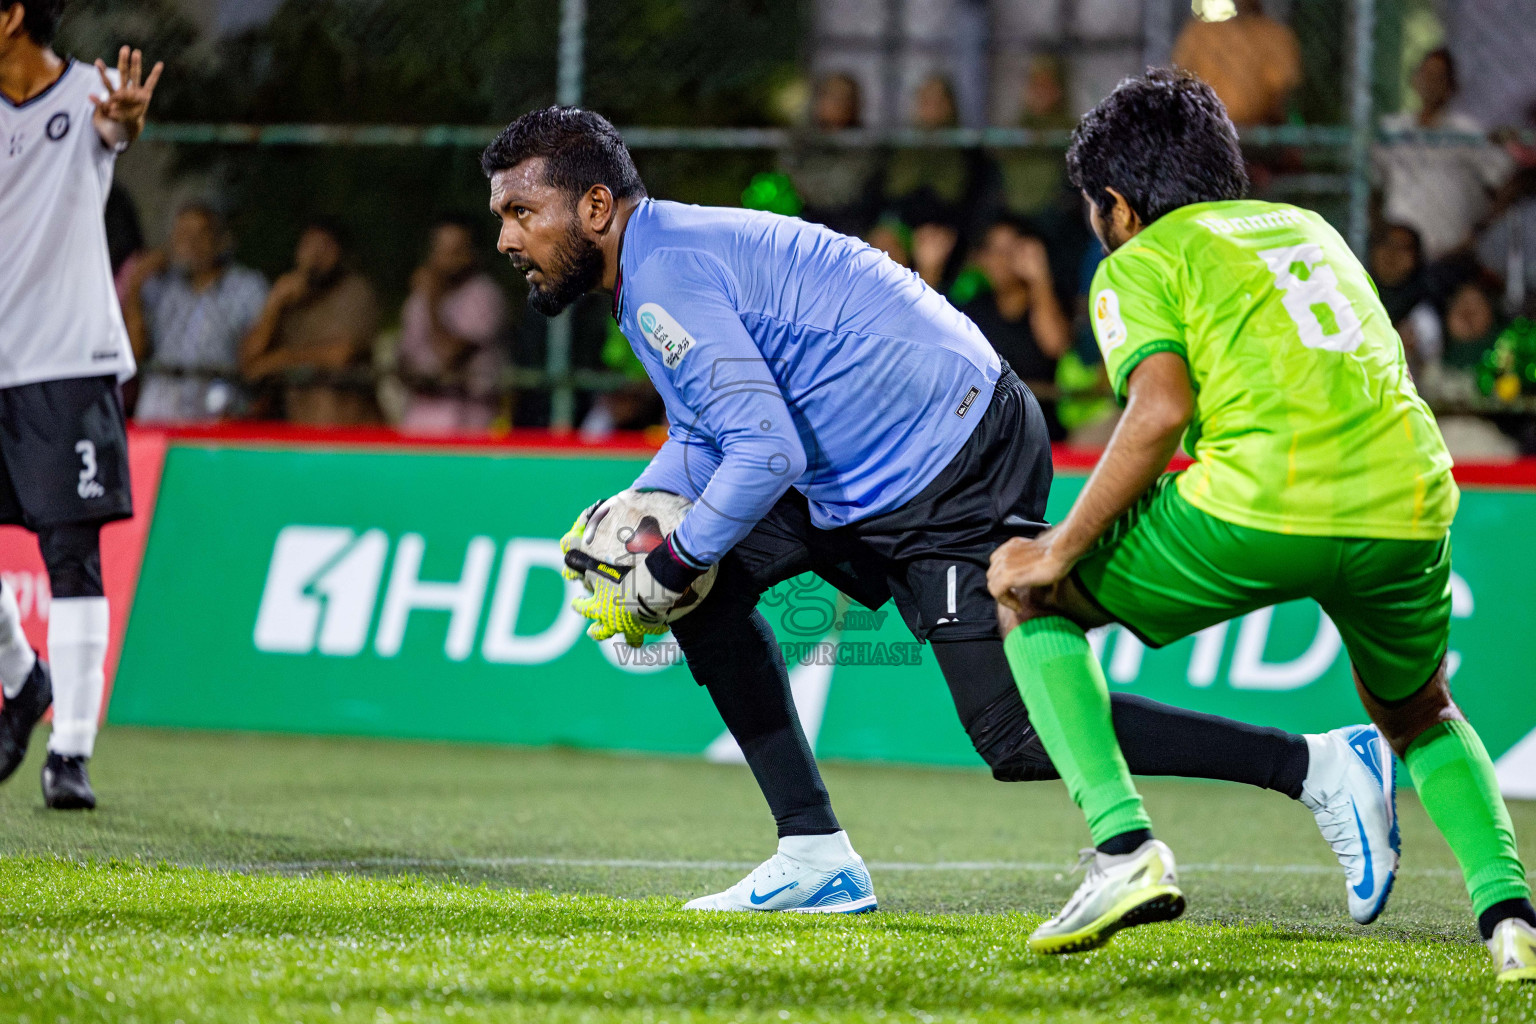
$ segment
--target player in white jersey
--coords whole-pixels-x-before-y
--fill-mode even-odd
[[[144,77],[142,53],[122,48],[115,74],[98,60],[94,67],[59,57],[51,48],[64,0],[0,0],[0,269],[0,523],[23,525],[37,535],[52,587],[46,664],[36,656],[22,633],[18,604],[9,585],[0,590],[0,781],[10,776],[23,761],[33,727],[51,702],[55,715],[42,780],[45,803],[56,809],[87,809],[96,806],[85,765],[93,750],[102,700],[110,618],[102,583],[99,535],[102,524],[132,515],[127,446],[120,383],[134,374],[134,360],[113,285],[103,215],[116,157],[141,133],[162,64]]]

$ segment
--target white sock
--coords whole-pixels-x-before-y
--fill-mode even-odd
[[[810,867],[834,868],[843,864],[856,855],[844,830],[828,835],[787,836],[780,838],[778,848],[781,853]]]
[[[108,600],[104,597],[54,599],[51,604],[48,638],[48,649],[53,686],[53,729],[48,745],[48,751],[64,755],[89,757],[93,749],[104,692],[104,664],[109,638]]]
[[[1329,733],[1303,734],[1309,749],[1309,769],[1303,781],[1301,802],[1310,808],[1314,808],[1319,801],[1326,800],[1329,794],[1319,790],[1326,782],[1335,781],[1338,769],[1335,749]]]
[[[23,632],[20,613],[13,587],[0,581],[0,685],[6,698],[14,698],[19,694],[35,664],[36,656]]]

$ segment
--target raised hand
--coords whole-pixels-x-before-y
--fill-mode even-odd
[[[143,56],[141,51],[123,45],[118,56],[118,82],[115,87],[102,60],[94,62],[106,91],[105,95],[90,97],[96,108],[95,122],[103,140],[113,145],[132,143],[144,129],[150,102],[164,68],[163,62],[156,62],[146,81],[143,75]]]
[[[268,305],[275,308],[283,309],[300,302],[309,294],[309,278],[305,272],[295,269],[280,276],[274,283],[268,294]]]
[[[1025,281],[1032,285],[1049,285],[1051,281],[1051,273],[1048,254],[1045,246],[1038,238],[1024,237],[1019,239],[1013,254],[1014,271]]]

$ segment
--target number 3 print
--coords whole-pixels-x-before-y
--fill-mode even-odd
[[[75,447],[75,451],[80,455],[83,467],[80,472],[77,492],[82,499],[100,498],[106,493],[103,485],[96,480],[98,468],[95,444],[88,440],[80,440]]]

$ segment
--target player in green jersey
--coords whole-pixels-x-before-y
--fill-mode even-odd
[[[1401,345],[1367,275],[1338,234],[1312,211],[1242,199],[1247,183],[1235,130],[1211,88],[1185,74],[1159,71],[1126,82],[1081,120],[1067,162],[1107,253],[1090,293],[1095,331],[1125,415],[1074,507],[1061,523],[1032,539],[1012,539],[993,554],[990,577],[1012,670],[1049,755],[1088,819],[1096,849],[1085,853],[1089,876],[1062,912],[1035,932],[1029,944],[1040,952],[1069,952],[1100,946],[1117,928],[1175,917],[1183,910],[1172,854],[1153,834],[1111,728],[1106,684],[1083,630],[1116,621],[1155,647],[1270,604],[1311,597],[1334,619],[1349,653],[1360,698],[1383,736],[1407,767],[1426,809],[1457,857],[1501,980],[1536,980],[1536,914],[1488,753],[1450,696],[1444,663],[1450,618],[1450,526],[1459,499],[1450,459],[1433,418],[1409,380]],[[1368,850],[1358,891],[1378,913],[1396,865],[1396,851]],[[1181,437],[1195,464],[1181,474],[1163,475]]]

